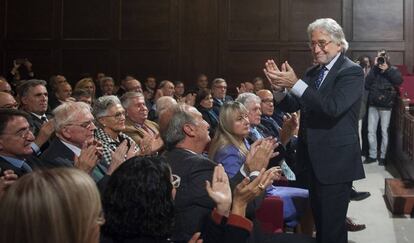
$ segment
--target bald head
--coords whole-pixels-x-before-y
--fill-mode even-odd
[[[7,108],[16,109],[18,108],[18,104],[14,98],[13,96],[8,93],[4,92],[0,92],[0,108]]]
[[[5,92],[11,94],[12,92],[11,86],[10,85],[7,81],[3,80],[0,79],[0,92]]]
[[[161,112],[162,112],[172,107],[177,104],[177,102],[173,97],[167,96],[161,96],[156,102],[156,104],[158,116],[160,116]]]
[[[272,116],[274,111],[274,105],[273,96],[272,92],[266,89],[262,89],[262,90],[257,91],[257,95],[260,97],[261,101],[261,109],[263,114],[268,116]]]

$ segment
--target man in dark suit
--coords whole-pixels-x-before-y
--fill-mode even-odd
[[[160,132],[168,151],[164,155],[167,161],[170,165],[173,173],[181,177],[181,183],[177,191],[175,199],[175,207],[176,211],[175,220],[175,227],[173,233],[172,239],[179,241],[181,240],[188,241],[194,233],[200,230],[203,226],[203,220],[211,211],[215,205],[205,189],[205,181],[210,179],[213,174],[216,163],[210,160],[202,154],[210,140],[208,128],[209,124],[203,119],[201,114],[193,107],[186,105],[178,105],[162,113],[160,117]],[[234,186],[241,182],[245,177],[245,171],[254,172],[266,167],[268,162],[253,157],[246,161],[245,165],[229,182]],[[261,200],[259,199],[250,204],[247,210],[247,217],[251,219],[254,217],[254,208],[260,205]]]
[[[47,114],[48,106],[48,93],[46,87],[46,83],[44,80],[40,80],[32,79],[24,82],[18,87],[17,92],[20,98],[21,102],[20,108],[30,114],[31,118],[31,124],[34,130],[34,134],[36,137],[43,123],[47,122],[51,118],[51,114]]]
[[[13,109],[1,109],[0,114],[0,162],[1,176],[5,170],[13,170],[19,177],[34,170],[37,167],[41,167],[41,162],[32,155],[33,151],[31,145],[35,139],[28,121],[29,116],[24,112]]]
[[[42,154],[41,159],[52,167],[76,167],[91,175],[96,182],[100,182],[112,173],[119,166],[120,160],[114,163],[107,169],[98,163],[101,155],[101,146],[94,141],[94,131],[96,128],[94,124],[94,118],[90,111],[90,106],[83,102],[67,102],[56,108],[54,112],[55,115],[56,137],[50,144],[47,150]]]
[[[298,161],[308,176],[310,184],[311,204],[315,220],[317,241],[325,243],[331,242],[342,243],[348,242],[345,221],[353,181],[365,177],[361,159],[360,148],[358,138],[358,116],[363,89],[363,71],[359,66],[347,58],[344,54],[348,47],[342,28],[334,19],[319,19],[308,26],[309,45],[316,64],[307,71],[302,79],[298,79],[292,67],[286,62],[282,64],[280,70],[272,60],[266,62],[265,73],[271,82],[277,100],[281,100],[279,105],[284,111],[293,112],[300,109],[301,113],[298,150]],[[288,93],[285,88],[291,89]]]
[[[211,88],[211,92],[213,97],[213,107],[215,112],[217,112],[216,116],[219,116],[219,111],[221,106],[225,103],[234,100],[228,95],[227,94],[227,84],[225,80],[221,78],[217,78],[213,80]]]

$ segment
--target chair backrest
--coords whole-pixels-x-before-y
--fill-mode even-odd
[[[260,207],[256,211],[256,218],[260,223],[261,228],[264,233],[282,233],[284,228],[283,209],[283,202],[281,198],[275,196],[265,197]]]
[[[399,65],[395,65],[399,70],[403,76],[408,75],[410,75],[410,73],[409,73],[406,65],[401,64]]]
[[[400,94],[401,97],[406,97],[410,99],[410,104],[414,104],[414,76],[403,76],[403,83],[399,86]]]

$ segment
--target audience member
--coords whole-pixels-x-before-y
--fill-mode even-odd
[[[230,96],[226,95],[227,91],[227,84],[225,80],[221,78],[217,78],[213,80],[211,90],[213,98],[213,106],[215,107],[215,111],[218,112],[219,112],[221,106],[225,103],[233,100]],[[219,116],[219,113],[217,113],[217,116]]]
[[[102,153],[102,146],[94,140],[94,132],[96,128],[94,124],[94,118],[90,110],[90,106],[82,102],[69,102],[61,105],[54,110],[54,120],[56,132],[56,136],[41,156],[41,160],[46,162],[53,167],[75,167],[84,171],[92,176],[95,181],[100,181],[106,174],[110,175],[123,160],[111,164],[108,169],[99,164]]]
[[[8,93],[12,95],[14,94],[14,93],[10,85],[6,80],[1,80],[0,78],[0,92],[3,92]]]
[[[125,128],[124,133],[130,137],[140,146],[141,154],[153,154],[161,150],[163,146],[163,142],[160,136],[159,132],[159,128],[158,124],[148,119],[148,110],[145,104],[145,100],[143,94],[138,92],[127,92],[121,97],[121,101],[123,106],[126,111],[126,115]]]
[[[196,83],[197,87],[196,88],[197,91],[200,91],[204,89],[208,89],[209,88],[209,84],[208,77],[204,74],[199,74],[196,79]]]
[[[32,79],[33,80],[28,80],[23,83],[18,87],[17,92],[20,99],[20,108],[25,111],[29,113],[31,117],[30,122],[34,130],[33,131],[34,135],[37,136],[43,124],[52,118],[51,114],[45,112],[48,110],[48,93],[46,87],[46,83],[44,80],[40,80]]]
[[[262,78],[260,77],[256,77],[253,79],[254,91],[254,92],[258,92],[260,90],[265,89],[264,83]]]
[[[83,102],[87,104],[92,105],[92,98],[91,94],[88,90],[84,89],[77,89],[79,90],[74,90],[72,94],[72,97],[77,101]]]
[[[112,162],[112,155],[122,144],[121,150],[123,150],[124,159],[129,158],[136,155],[136,154],[139,149],[135,142],[127,135],[122,132],[125,130],[125,111],[121,104],[120,100],[115,96],[103,96],[95,100],[93,107],[93,113],[96,120],[97,128],[95,131],[95,138],[103,145],[103,157],[100,162],[104,167],[109,168]]]
[[[78,170],[65,168],[61,169],[44,170],[31,173],[22,177],[11,186],[0,201],[0,213],[2,216],[0,220],[0,242],[19,243],[23,242],[40,243],[99,243],[100,226],[104,224],[105,220],[103,217],[100,196],[95,184],[88,175]]]
[[[113,95],[115,94],[114,85],[115,85],[114,81],[112,77],[101,77],[99,80],[100,88],[101,92],[101,96],[109,95]]]
[[[154,100],[157,101],[160,97],[167,96],[174,97],[175,88],[173,83],[171,81],[167,80],[162,80],[164,81],[161,81],[155,94]]]
[[[178,103],[183,102],[185,102],[185,98],[184,93],[185,95],[185,90],[184,83],[181,81],[175,81],[174,84],[174,97],[177,101]]]
[[[205,217],[214,207],[214,203],[209,197],[203,186],[205,181],[212,177],[214,169],[215,163],[204,156],[202,154],[210,140],[208,132],[209,124],[203,120],[202,115],[193,107],[186,105],[177,105],[167,110],[160,115],[160,125],[161,133],[166,147],[168,151],[165,154],[165,158],[170,165],[173,173],[182,178],[181,187],[177,189],[177,193],[175,201],[176,210],[175,217],[176,222],[174,228],[172,240],[188,240],[196,232],[202,228],[202,221]],[[263,168],[267,167],[268,160],[265,155],[266,153],[264,146],[249,157],[245,167],[248,172],[260,171]],[[239,171],[231,180],[233,185],[240,183],[244,178],[245,171]],[[260,199],[251,203],[247,214],[249,218],[254,218],[254,208],[260,205]]]
[[[15,99],[11,94],[4,92],[0,92],[0,108],[5,108],[16,109],[18,108],[18,104]]]
[[[163,96],[158,99],[153,107],[149,110],[148,119],[152,121],[157,121],[160,114],[165,110],[177,104],[177,102],[173,97],[167,96]]]
[[[142,93],[142,87],[140,81],[139,81],[136,79],[129,79],[124,82],[124,88],[125,92],[138,92]]]
[[[206,89],[202,89],[204,90],[201,90],[197,93],[196,98],[195,106],[200,113],[201,113],[204,120],[210,125],[209,129],[209,133],[210,137],[214,137],[214,133],[218,125],[218,117],[216,114],[219,112],[215,112],[213,106],[213,99],[210,91]]]
[[[83,89],[88,90],[88,91],[91,95],[93,101],[96,97],[96,88],[95,84],[92,79],[93,78],[84,78],[80,80],[76,83],[74,90]]]
[[[25,112],[13,109],[1,109],[0,112],[0,173],[7,170],[11,170],[20,177],[25,174],[31,172],[36,168],[44,167],[44,164],[34,156],[32,156],[33,152],[31,145],[36,140],[31,130],[31,127],[28,121],[31,118]]]
[[[49,98],[49,105],[51,109],[53,109],[62,104],[69,101],[73,101],[73,98],[71,97],[72,93],[72,88],[70,84],[66,82],[65,82],[57,85],[56,90],[54,93],[55,101],[53,102]]]

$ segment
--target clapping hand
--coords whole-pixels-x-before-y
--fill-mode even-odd
[[[8,187],[16,181],[18,177],[14,172],[13,170],[5,170],[3,174],[4,175],[0,177],[0,198],[2,197],[3,193],[7,191]],[[1,173],[1,168],[0,171]]]
[[[295,113],[290,114],[288,113],[287,113],[283,118],[283,126],[280,130],[279,132],[280,136],[280,140],[283,145],[286,146],[286,145],[290,140],[291,137],[297,133],[297,130],[299,126],[298,117],[299,116]]]
[[[249,173],[250,172],[255,171],[259,171],[263,168],[267,168],[270,159],[278,155],[278,152],[274,152],[278,145],[277,140],[271,137],[267,138],[258,140],[252,144],[251,148],[249,152],[246,157],[245,166]]]
[[[217,213],[224,216],[228,217],[231,205],[232,199],[231,191],[229,182],[228,177],[222,165],[220,164],[215,167],[213,175],[212,182],[206,181],[206,189],[210,197],[216,203]]]
[[[270,82],[273,90],[275,91],[279,91],[284,88],[291,88],[295,85],[298,80],[298,79],[293,69],[288,63],[286,60],[283,64],[282,63],[280,70],[277,66],[274,61],[275,60],[268,60],[265,64],[264,72],[266,76]]]

